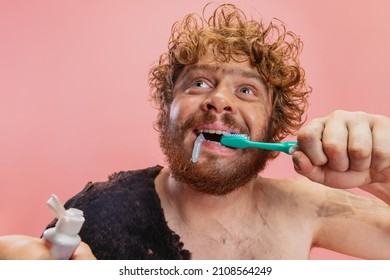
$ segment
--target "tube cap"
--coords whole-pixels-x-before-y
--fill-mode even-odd
[[[71,208],[67,210],[63,207],[59,200],[57,196],[53,194],[47,202],[50,208],[51,208],[58,220],[55,227],[56,232],[62,233],[68,235],[77,235],[79,232],[85,220],[83,215],[83,211],[75,208]]]

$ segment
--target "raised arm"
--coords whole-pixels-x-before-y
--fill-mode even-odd
[[[361,112],[353,112],[337,111],[327,117],[314,120],[306,125],[298,134],[298,140],[302,151],[294,153],[293,158],[296,171],[314,182],[331,187],[323,192],[318,200],[318,220],[314,241],[315,245],[362,258],[377,259],[390,259],[390,133],[390,119],[384,116],[372,115]],[[372,198],[356,195],[344,189],[361,188],[378,198]],[[308,187],[315,185],[307,180]]]

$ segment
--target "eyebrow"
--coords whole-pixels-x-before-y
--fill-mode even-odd
[[[264,80],[260,74],[249,71],[233,68],[225,68],[220,66],[207,64],[195,64],[191,65],[188,65],[182,74],[185,75],[189,72],[191,71],[204,70],[211,71],[215,72],[220,71],[224,74],[231,75],[236,75],[241,76],[246,78],[255,79],[259,81],[265,85],[265,84]]]

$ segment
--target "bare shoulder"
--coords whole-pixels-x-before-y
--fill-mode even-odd
[[[312,228],[312,246],[317,247],[322,247],[342,253],[362,258],[375,259],[389,258],[390,234],[389,236],[390,222],[390,206],[381,200],[368,194],[360,193],[350,190],[346,190],[331,188],[311,181],[305,178],[300,177],[289,179],[261,179],[263,192],[267,193],[267,197],[273,199],[278,197],[278,208],[289,214],[293,213],[295,222],[304,221]],[[299,207],[292,207],[292,205],[299,205]]]
[[[260,180],[261,192],[265,194],[267,200],[278,200],[287,204],[299,204],[299,207],[311,211],[313,215],[319,218],[325,217],[330,218],[330,217],[347,218],[353,215],[364,216],[368,215],[367,213],[380,210],[388,212],[390,207],[382,201],[369,195],[364,195],[348,190],[331,188],[312,181],[304,177],[296,177],[292,178],[281,179],[261,178]],[[279,203],[279,207],[283,205]]]
[[[320,184],[311,181],[304,177],[294,177],[290,178],[284,178],[280,179],[268,178],[259,178],[259,189],[266,194],[272,198],[273,197],[286,198],[291,199],[298,200],[302,203],[306,201],[311,203],[318,202],[323,200],[325,195],[328,188]]]
[[[320,247],[361,258],[376,259],[388,259],[390,250],[390,206],[381,200],[370,195],[349,190],[334,189],[311,181],[303,177],[287,179],[271,179],[261,178],[259,188],[268,200],[274,202],[268,204],[274,212],[281,211],[286,215],[297,224],[304,224],[309,227],[313,247]]]
[[[260,178],[261,185],[266,192],[278,194],[279,196],[298,197],[303,201],[310,199],[312,203],[316,203],[321,206],[339,204],[349,204],[350,206],[359,207],[375,206],[388,208],[389,206],[381,200],[376,198],[369,194],[365,195],[360,193],[358,194],[352,190],[338,189],[329,187],[312,181],[304,177],[295,177],[291,178],[280,179],[264,178]]]
[[[259,181],[256,198],[263,211],[270,211],[281,215],[293,217],[294,221],[303,222],[314,228],[318,215],[319,209],[323,208],[327,190],[327,187],[313,182],[303,177],[284,178],[282,179],[267,178],[261,177]]]

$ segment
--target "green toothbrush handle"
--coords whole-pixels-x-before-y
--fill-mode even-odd
[[[258,148],[262,149],[278,151],[283,152],[289,154],[291,154],[298,149],[299,149],[299,145],[298,142],[291,141],[287,142],[277,143],[271,143],[257,142],[247,141],[251,143],[248,143],[248,147]]]

